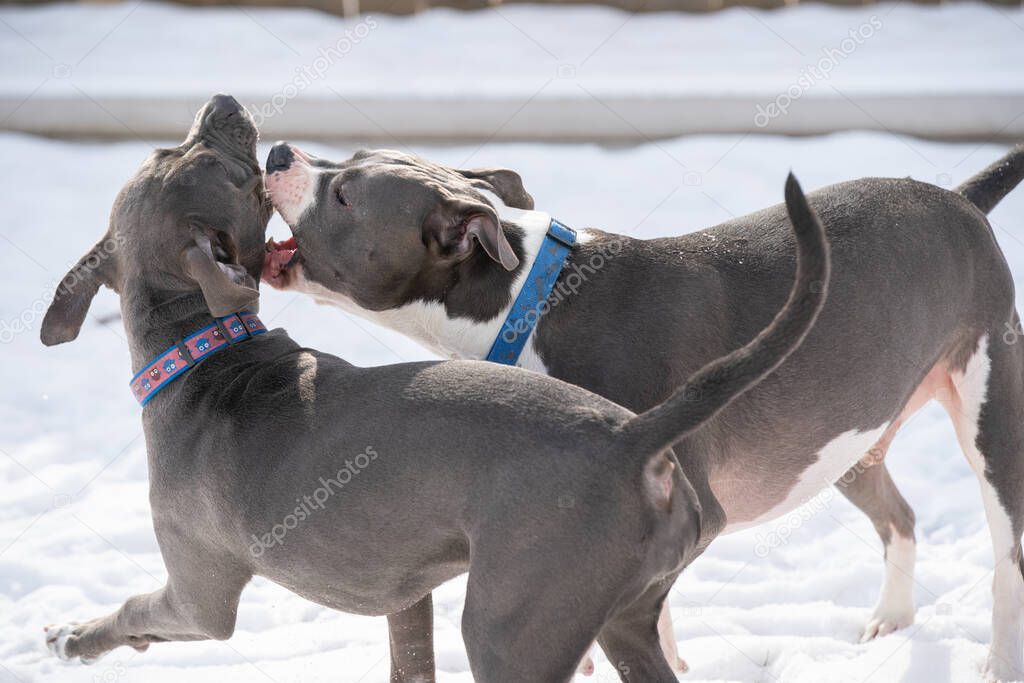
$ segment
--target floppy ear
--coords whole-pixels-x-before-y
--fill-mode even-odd
[[[459,174],[468,179],[482,181],[509,207],[527,210],[534,210],[534,201],[532,197],[525,189],[520,175],[512,170],[499,168],[485,169],[458,170]]]
[[[78,335],[89,309],[91,302],[102,283],[113,288],[114,261],[112,253],[104,247],[110,241],[105,239],[97,244],[78,261],[63,278],[57,288],[53,300],[44,317],[41,328],[40,337],[43,345],[50,346],[74,340]]]
[[[258,312],[259,293],[254,280],[240,265],[220,263],[215,259],[210,238],[201,230],[193,228],[193,243],[186,248],[183,255],[185,271],[200,286],[210,312],[214,317],[220,317],[244,310]]]
[[[491,259],[499,263],[507,270],[512,271],[519,265],[519,260],[508,241],[506,236],[494,211],[489,205],[461,200],[450,200],[438,205],[427,218],[424,224],[424,235],[428,244],[432,246],[443,256],[467,257],[472,251],[474,237]]]

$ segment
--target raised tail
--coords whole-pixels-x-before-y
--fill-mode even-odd
[[[786,180],[785,202],[797,241],[797,267],[796,278],[787,302],[767,327],[746,345],[704,366],[664,402],[633,418],[622,428],[634,452],[651,454],[660,452],[708,420],[780,365],[792,351],[798,347],[814,323],[825,301],[830,270],[829,247],[822,225],[808,203],[792,172]]]
[[[1024,145],[1018,145],[1007,154],[956,188],[956,192],[962,195],[974,204],[983,212],[987,214],[1011,191],[1024,179]]]

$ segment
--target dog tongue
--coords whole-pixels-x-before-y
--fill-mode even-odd
[[[277,242],[271,238],[268,241],[266,246],[268,251],[273,250],[289,250],[293,252],[297,249],[297,245],[296,238],[293,236],[282,242]]]
[[[297,245],[294,236],[283,242],[275,242],[272,238],[267,241],[264,264],[262,271],[262,279],[273,286],[278,285],[278,279],[284,269],[293,257],[297,249]]]

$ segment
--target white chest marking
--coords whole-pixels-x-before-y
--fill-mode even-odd
[[[534,330],[522,352],[518,363],[518,367],[541,373],[546,375],[549,374],[548,369],[537,352],[535,346],[535,330]]]

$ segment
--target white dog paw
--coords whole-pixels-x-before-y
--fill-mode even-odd
[[[71,657],[67,656],[67,642],[77,624],[73,623],[64,625],[51,625],[44,627],[45,638],[46,646],[50,653],[62,661],[71,661]]]
[[[586,676],[590,676],[594,674],[595,670],[595,664],[588,652],[582,660],[577,669],[577,673]],[[686,673],[690,670],[687,663],[682,657],[676,657],[675,662],[670,661],[669,663],[673,670],[679,673]]]
[[[62,625],[51,625],[44,627],[45,639],[46,646],[50,653],[62,661],[68,662],[78,659],[84,664],[91,664],[99,660],[100,656],[91,657],[85,656],[72,656],[68,654],[67,647],[70,638],[78,636],[75,632],[79,624],[75,622]]]
[[[882,637],[911,625],[914,621],[914,610],[900,610],[902,611],[877,613],[868,622],[860,639],[860,643],[866,643],[878,637]]]
[[[983,673],[983,680],[987,683],[1009,683],[1017,681],[1024,681],[1024,664],[1017,662],[1012,663],[1006,659],[990,653],[987,659]]]

